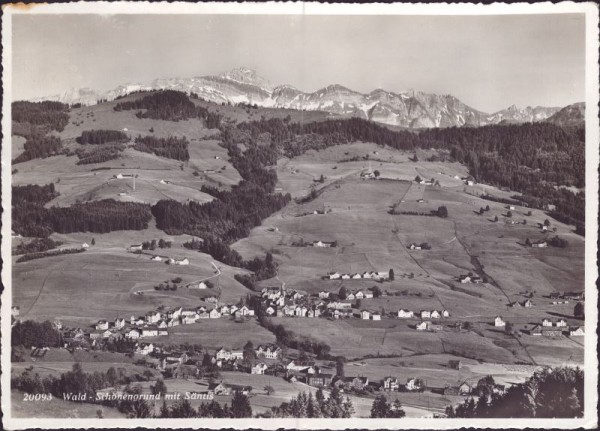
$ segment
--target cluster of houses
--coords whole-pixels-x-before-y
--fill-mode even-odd
[[[389,272],[383,271],[376,272],[376,271],[368,271],[361,273],[355,273],[351,274],[347,273],[331,272],[324,277],[326,279],[332,280],[336,280],[343,279],[341,280],[360,279],[367,279],[379,281],[384,281],[389,279]]]
[[[555,299],[576,300],[584,300],[585,298],[585,292],[583,291],[580,291],[576,292],[566,292],[562,293],[554,292],[549,295],[550,299]]]
[[[196,323],[199,319],[217,319],[222,317],[231,316],[238,318],[248,316],[254,316],[254,310],[251,309],[244,305],[218,305],[210,310],[203,306],[195,308],[188,308],[178,307],[165,311],[151,311],[142,316],[137,317],[131,316],[129,320],[122,318],[116,318],[114,322],[110,322],[106,320],[99,320],[94,326],[94,331],[90,332],[89,336],[92,340],[96,339],[119,338],[123,335],[126,339],[135,340],[142,338],[164,336],[168,335],[168,328]]]
[[[349,291],[346,295],[345,300],[365,299],[369,299],[373,298],[373,293],[370,291],[355,290],[353,291]],[[318,295],[319,298],[324,299],[329,299],[334,295],[330,292],[325,291],[321,291]]]
[[[553,337],[560,337],[564,335],[575,336],[581,336],[585,335],[584,329],[581,327],[570,327],[565,319],[560,319],[556,320],[552,319],[544,318],[541,323],[535,325],[527,331],[529,335]],[[494,326],[499,327],[506,327],[506,322],[500,316],[496,316],[494,322]]]
[[[308,318],[329,317],[337,319],[343,317],[353,317],[352,303],[344,302],[337,301],[337,294],[323,291],[316,296],[312,298],[300,292],[294,290],[288,291],[282,287],[280,288],[264,288],[261,292],[262,302],[262,306],[266,314],[270,316],[283,317],[304,317]],[[359,290],[349,293],[346,299],[358,299],[373,298],[372,292],[364,292]]]
[[[267,315],[279,317],[303,317],[316,318],[321,317],[337,319],[344,318],[358,318],[362,320],[381,320],[384,316],[380,312],[367,309],[354,308],[353,303],[347,301],[370,299],[375,295],[369,290],[359,290],[349,291],[342,301],[337,293],[322,291],[313,297],[309,297],[302,293],[293,290],[288,292],[283,288],[264,288],[261,292],[263,309]],[[417,325],[417,330],[435,330],[435,325],[425,320],[447,318],[451,316],[448,310],[422,310],[417,313],[410,310],[400,309],[397,313],[397,317],[403,319],[410,319],[419,317],[424,321]]]
[[[324,303],[317,303],[311,302],[307,296],[300,292],[293,290],[287,291],[283,286],[279,288],[263,288],[261,292],[261,301],[262,307],[267,315],[281,317],[308,317],[310,318],[319,317],[323,311]]]
[[[424,320],[427,319],[437,319],[446,318],[450,317],[450,313],[446,310],[442,310],[441,312],[437,310],[421,310],[420,315],[421,321],[414,326],[417,331],[427,331],[434,332],[442,330],[443,326],[440,324],[435,323],[430,320]],[[415,313],[413,311],[400,309],[398,312],[398,318],[411,318],[415,317]]]
[[[175,265],[179,265],[186,266],[190,264],[189,258],[178,259],[162,256],[157,255],[153,255],[150,259],[152,261],[162,262],[163,261],[168,264]],[[131,252],[136,253],[143,251],[143,244],[134,244],[127,247],[127,251]]]
[[[552,319],[544,318],[540,324],[536,325],[529,329],[529,334],[535,336],[560,337],[564,335],[572,336],[584,336],[586,331],[581,327],[570,327],[565,319],[560,319],[556,320]]]
[[[153,255],[150,259],[150,260],[160,262],[165,261],[165,263],[172,265],[179,265],[186,266],[190,264],[190,262],[188,258],[179,259],[169,258],[157,255]],[[130,246],[130,250],[133,246]]]

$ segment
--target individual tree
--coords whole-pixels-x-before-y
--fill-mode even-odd
[[[585,317],[585,307],[583,303],[581,302],[577,302],[574,308],[574,316],[579,319],[584,319]]]
[[[115,386],[118,380],[118,378],[116,370],[114,367],[110,367],[107,371],[106,378],[107,376],[107,380],[110,386]]]
[[[498,217],[497,214],[494,218],[494,222],[498,222]]]
[[[166,384],[165,384],[163,379],[158,379],[155,384],[156,385],[152,385],[150,389],[152,394],[156,395],[160,394],[161,398],[162,397],[166,394],[167,390]]]
[[[237,391],[233,397],[231,404],[231,413],[233,418],[241,418],[252,417],[252,410],[247,396],[238,391]]]
[[[159,417],[162,418],[169,418],[170,416],[170,412],[165,400],[163,398],[163,403],[159,412]]]
[[[389,271],[389,280],[392,281],[393,281],[395,276],[394,271],[395,270],[391,269]]]
[[[96,244],[95,239],[96,238],[92,238],[91,243],[92,246]]]
[[[380,172],[378,170],[374,170],[374,172],[373,173],[376,178],[378,178],[380,176]]]
[[[525,241],[525,245],[527,246],[531,246],[531,242],[529,238],[527,237]]]
[[[375,398],[372,404],[370,415],[371,418],[384,418],[388,417],[390,410],[390,406],[385,395],[380,395]]]
[[[315,418],[320,417],[319,412],[318,414],[319,409],[317,404],[313,396],[312,392],[309,392],[307,403],[306,414],[308,418]]]
[[[422,180],[420,176],[418,175],[416,176],[414,181],[418,183],[420,183]]]
[[[492,393],[495,385],[495,381],[491,374],[480,379],[479,380],[476,387],[476,391],[479,396],[490,396]]]
[[[264,388],[265,393],[270,396],[272,394],[276,391],[275,390],[272,386],[268,385],[267,384]]]
[[[507,217],[510,218],[511,218],[513,214],[512,215],[512,211],[508,210],[510,211],[507,211]]]
[[[343,403],[342,406],[342,417],[345,418],[350,418],[355,412],[352,401],[351,400],[347,395],[346,398]]]
[[[321,387],[319,387],[315,395],[315,399],[320,408],[321,407],[322,407],[325,400],[325,398],[323,390]]]
[[[151,412],[150,407],[145,399],[138,397],[130,399],[124,399],[120,401],[119,410],[125,413],[128,417],[133,418],[146,418],[151,416]],[[138,395],[142,393],[141,387],[137,386],[133,388],[127,388],[125,392],[131,394]]]
[[[336,359],[336,376],[339,377],[344,377],[345,375],[344,365],[345,363],[345,358],[340,356],[339,355]]]
[[[400,399],[396,399],[392,405],[391,411],[390,412],[390,416],[394,418],[401,418],[405,417],[406,414],[402,407],[402,403],[401,403]]]
[[[437,216],[443,218],[447,218],[448,216],[448,211],[446,207],[444,206],[440,206],[437,210]]]
[[[549,219],[545,219],[544,224],[544,226],[548,226],[546,227],[550,226],[550,222]]]
[[[382,293],[382,292],[379,286],[373,286],[371,289],[373,293],[373,297],[376,298],[381,297]]]
[[[339,298],[343,300],[347,298],[347,290],[345,286],[342,286],[339,291],[338,294]]]
[[[197,416],[197,412],[191,405],[190,401],[184,398],[176,402],[171,408],[170,417],[177,418],[192,418]]]

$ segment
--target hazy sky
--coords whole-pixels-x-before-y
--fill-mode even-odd
[[[188,77],[222,73],[235,67],[244,66],[254,69],[274,84],[290,84],[304,91],[313,91],[336,82],[363,93],[380,87],[390,91],[417,90],[453,95],[474,108],[489,112],[505,108],[512,104],[519,106],[560,106],[584,100],[585,41],[584,15],[573,14],[498,16],[356,16],[156,15],[43,15],[13,15],[13,95],[15,100],[59,93],[72,88],[89,87],[101,91],[126,83],[149,83],[158,77]]]

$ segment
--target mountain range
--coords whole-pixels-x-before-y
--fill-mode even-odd
[[[364,94],[336,84],[328,86],[311,93],[301,91],[290,85],[273,86],[253,70],[242,67],[217,76],[204,76],[189,78],[156,79],[150,85],[134,84],[121,85],[107,92],[100,93],[88,88],[67,91],[63,94],[41,98],[36,100],[57,100],[68,104],[79,103],[90,106],[100,100],[110,100],[138,91],[146,90],[169,89],[198,94],[201,98],[218,103],[246,103],[266,107],[324,111],[336,116],[350,116],[362,118],[385,124],[407,128],[420,128],[466,126],[478,126],[502,123],[517,123],[543,121],[558,113],[563,107],[534,107],[518,108],[514,105],[500,111],[490,114],[475,109],[465,104],[452,95],[441,95],[410,91],[396,93],[380,89]],[[561,121],[573,121],[575,114],[572,112]],[[574,107],[576,112],[582,107]]]

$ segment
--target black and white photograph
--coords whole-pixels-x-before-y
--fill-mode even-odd
[[[504,428],[597,428],[598,128],[598,6],[592,3],[474,4],[167,3],[81,2],[3,6],[2,229],[2,412],[5,429],[179,427],[284,429]]]

